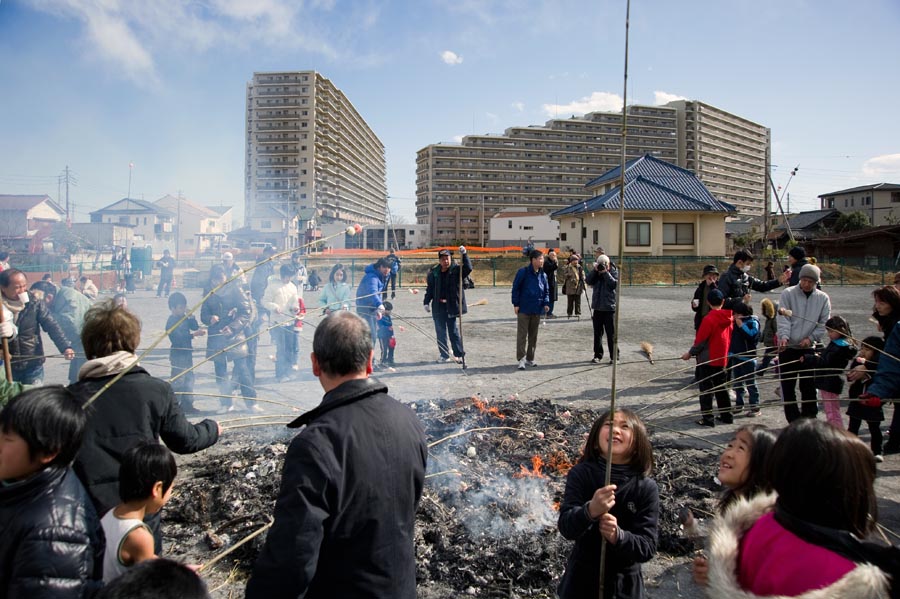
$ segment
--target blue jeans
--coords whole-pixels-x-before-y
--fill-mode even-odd
[[[376,316],[375,310],[365,307],[359,307],[357,310],[357,314],[367,322],[369,326],[373,349],[377,347],[377,322],[378,320]]]
[[[43,385],[44,371],[43,364],[35,360],[30,362],[31,365],[25,367],[19,370],[13,369],[13,380],[20,383],[30,385]]]
[[[731,371],[732,383],[732,387],[735,393],[735,406],[741,406],[745,405],[743,399],[745,391],[749,394],[749,404],[756,407],[759,403],[759,393],[756,381],[756,360],[739,360],[732,357],[731,362],[732,367]]]
[[[449,316],[445,305],[435,302],[433,308],[432,315],[434,322],[439,351],[441,358],[447,358],[451,355],[448,350],[452,349],[453,355],[457,357],[463,357],[465,353],[460,335],[456,316]],[[450,344],[448,347],[448,333],[450,340]]]
[[[284,377],[291,373],[292,367],[296,362],[295,357],[296,336],[294,332],[293,326],[289,327],[279,326],[271,330],[276,347],[276,358],[275,373],[277,378]]]

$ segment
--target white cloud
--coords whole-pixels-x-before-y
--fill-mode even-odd
[[[550,116],[559,116],[564,117],[572,114],[581,115],[591,112],[600,111],[614,111],[621,110],[623,102],[622,97],[616,94],[605,92],[594,92],[588,97],[584,97],[564,105],[554,104],[543,104],[543,111]]]
[[[900,175],[900,153],[895,154],[888,154],[874,157],[866,161],[863,165],[862,169],[864,174],[869,177],[876,177],[884,175],[889,175],[896,176]]]
[[[520,101],[516,101],[511,104],[512,109],[513,108],[519,112],[523,112],[525,109],[525,104]]]
[[[449,65],[455,65],[463,63],[463,57],[450,50],[445,50],[440,55],[443,62]]]
[[[685,97],[678,95],[662,91],[654,91],[654,102],[657,106],[665,104],[672,101],[681,100],[688,100]]]
[[[453,141],[457,143],[462,143],[464,136],[465,135],[456,135],[452,137]]]

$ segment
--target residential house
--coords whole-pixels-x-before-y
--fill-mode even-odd
[[[900,184],[886,183],[879,183],[841,190],[820,195],[821,209],[833,209],[842,212],[863,212],[867,215],[872,226],[889,225],[900,223]]]
[[[693,173],[647,154],[642,157],[627,162],[625,166],[625,184],[624,223],[625,233],[624,254],[630,256],[724,256],[726,252],[725,220],[735,212],[735,206],[716,199]],[[560,245],[590,254],[598,245],[604,247],[608,253],[616,253],[619,246],[621,196],[620,191],[621,167],[617,167],[586,184],[593,196],[551,214],[551,218],[560,222]]]
[[[537,247],[557,247],[559,243],[560,228],[558,222],[551,219],[549,215],[543,213],[523,211],[520,209],[506,208],[494,214],[489,223],[489,239],[484,245],[491,247],[501,247],[513,245],[521,245],[531,239]]]
[[[54,226],[64,221],[65,211],[46,195],[0,195],[0,246],[19,252],[37,253],[43,250],[43,240],[50,235]]]
[[[786,222],[780,215],[772,225],[768,236],[769,246],[775,249],[784,248],[792,234],[794,241],[804,244],[815,238],[830,233],[835,223],[840,216],[840,212],[834,209],[817,210],[801,212],[794,215],[787,215]]]
[[[220,207],[216,209],[199,205],[187,199],[170,195],[166,195],[153,203],[171,213],[175,213],[175,246],[167,249],[179,255],[183,252],[188,252],[192,255],[208,250],[212,247],[216,239],[223,239],[231,229],[231,207]]]
[[[151,202],[130,198],[124,198],[105,207],[90,213],[91,223],[113,223],[134,225],[133,242],[138,245],[151,246],[154,254],[161,253],[163,249],[175,247],[175,213]]]
[[[98,223],[72,223],[71,232],[82,240],[86,246],[95,250],[108,249],[116,247],[130,247],[134,241],[135,224],[126,224],[102,222]]]

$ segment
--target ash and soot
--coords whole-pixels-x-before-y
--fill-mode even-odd
[[[426,485],[417,515],[416,542],[418,596],[425,599],[466,596],[495,597],[553,597],[572,545],[556,529],[559,505],[563,497],[566,474],[580,456],[587,433],[600,411],[568,409],[545,400],[530,401],[471,399],[420,401],[410,405],[423,422],[430,447]],[[176,494],[165,509],[166,555],[192,563],[206,563],[269,522],[280,485],[284,455],[294,431],[284,431],[264,442],[254,435],[235,435],[221,445],[218,454],[187,465],[176,484]],[[659,548],[660,556],[686,556],[696,548],[680,525],[679,513],[686,507],[701,517],[712,511],[720,490],[713,479],[715,456],[695,448],[654,440],[655,478],[659,486],[661,502]],[[262,534],[238,548],[204,573],[210,588],[221,596],[243,596],[243,587],[265,538]]]

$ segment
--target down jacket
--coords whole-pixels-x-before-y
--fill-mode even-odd
[[[170,385],[165,381],[152,377],[141,367],[135,366],[94,401],[87,409],[88,420],[82,445],[75,461],[74,468],[100,515],[119,503],[118,485],[120,460],[126,451],[141,442],[162,440],[171,451],[180,454],[194,453],[213,445],[218,439],[217,423],[209,419],[193,425],[186,419]],[[83,378],[68,388],[84,403],[116,375],[94,378]]]
[[[786,529],[774,542],[766,546],[765,553],[747,556],[742,545],[743,538],[759,519],[774,509],[775,495],[763,494],[750,499],[740,499],[715,520],[710,534],[708,596],[712,598],[751,599],[761,596],[743,588],[739,582],[740,570],[748,556],[762,564],[756,572],[743,572],[744,576],[753,579],[753,584],[767,587],[775,593],[787,581],[792,586],[814,584],[830,578],[834,581],[823,587],[798,594],[766,594],[770,599],[792,596],[798,599],[885,599],[892,597],[890,577],[882,569],[863,560],[854,559],[849,571],[841,575],[846,558],[819,545],[812,545]],[[830,536],[844,541],[857,551],[891,559],[890,554],[896,555],[896,548],[873,549],[873,544],[858,541],[848,533],[821,528],[830,532]],[[819,557],[828,556],[810,563],[810,558],[817,549]]]
[[[703,320],[699,329],[696,334],[694,344],[688,352],[698,358],[698,363],[718,367],[726,367],[733,328],[733,314],[731,310],[719,309],[711,310]]]
[[[47,332],[61,353],[73,347],[72,343],[52,315],[46,303],[41,300],[37,300],[32,293],[28,291],[29,301],[21,312],[15,314],[14,322],[18,329],[18,335],[14,338],[9,340],[9,351],[12,356],[11,365],[14,378],[20,373],[44,363],[45,361],[40,328]]]
[[[618,276],[618,271],[611,263],[609,268],[599,272],[596,267],[591,269],[586,276],[585,282],[593,288],[591,306],[594,311],[601,311],[610,312],[615,311],[616,307]]]
[[[45,599],[79,599],[89,597],[101,586],[103,557],[105,545],[100,522],[83,486],[70,468],[50,466],[22,481],[0,487],[0,568],[0,596],[12,598]]]

